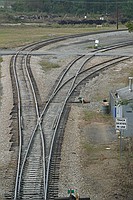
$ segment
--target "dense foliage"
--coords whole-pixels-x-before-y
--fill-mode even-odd
[[[132,22],[128,22],[126,25],[129,31],[129,32],[133,32],[133,23]]]
[[[27,12],[42,12],[58,14],[70,14],[77,15],[102,14],[107,16],[110,15],[116,15],[116,11],[118,13],[120,17],[124,17],[132,19],[133,15],[132,11],[133,9],[133,0],[127,0],[129,1],[123,0],[75,0],[0,0],[0,2],[4,2],[7,4],[11,4],[14,11]]]

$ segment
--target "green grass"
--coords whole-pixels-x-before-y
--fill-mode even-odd
[[[0,103],[1,105],[1,100],[2,96],[1,98],[2,90],[1,81],[1,77],[2,73],[1,72],[1,63],[3,60],[1,56],[0,58]]]
[[[99,152],[100,150],[104,150],[104,147],[99,145],[100,146],[88,143],[84,143],[83,146],[87,153],[87,154]]]
[[[1,62],[3,61],[2,57],[0,57],[0,79],[1,77]]]
[[[86,158],[84,161],[84,167],[93,164],[91,165],[95,164],[99,164],[97,165],[103,164],[101,163],[105,160],[111,160],[113,159],[118,160],[118,152],[117,154],[116,150],[111,150],[112,152],[113,153],[109,155],[105,153],[107,153],[106,147],[107,149],[108,145],[93,144],[87,143],[83,143],[82,145],[85,152]]]
[[[83,146],[89,156],[90,152],[91,154],[94,153],[94,154],[99,153],[105,150],[107,146],[108,148],[108,145],[102,145],[98,144],[100,145],[96,144],[88,143],[83,143]]]
[[[0,57],[0,63],[4,60],[2,59],[4,58]]]
[[[60,36],[67,35],[82,33],[96,31],[97,31],[100,29],[98,29],[94,27],[85,27],[67,26],[62,26],[58,27],[54,26],[47,27],[42,24],[43,25],[37,25],[31,26],[33,25],[26,25],[22,24],[20,25],[0,26],[0,48],[10,48],[17,47],[30,43],[37,41],[43,40],[49,38],[56,37]],[[105,27],[104,26],[101,30],[114,29],[115,29],[115,27],[111,28]]]
[[[112,118],[111,115],[107,114],[102,114],[104,113],[94,111],[90,111],[84,110],[83,117],[83,119],[89,123],[94,122],[107,123],[111,124],[114,123]]]
[[[58,64],[46,61],[41,61],[39,64],[41,65],[43,70],[46,71],[47,71],[54,68],[58,68],[61,66],[59,65]]]

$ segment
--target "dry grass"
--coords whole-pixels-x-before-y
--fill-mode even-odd
[[[58,68],[61,66],[59,65],[58,64],[46,61],[41,61],[39,64],[41,65],[43,70],[47,71],[54,68]]]
[[[2,57],[0,57],[0,79],[1,77],[1,62],[3,61]]]
[[[0,29],[1,29],[0,34],[0,48],[7,48],[18,47],[32,42],[46,39],[59,36],[71,34],[78,33],[86,32],[89,30],[87,29],[83,29],[75,28],[77,29],[67,28],[49,28],[37,26],[26,26],[22,25],[20,26],[1,26]]]
[[[17,47],[30,43],[37,41],[46,39],[54,37],[68,35],[82,33],[90,32],[94,31],[98,31],[98,29],[93,27],[77,27],[73,26],[69,27],[62,27],[64,26],[58,27],[54,26],[52,27],[48,27],[40,25],[26,25],[22,24],[20,25],[0,26],[1,31],[0,32],[0,48],[10,48]],[[108,30],[110,28],[106,27],[103,27],[104,30]]]
[[[103,114],[102,112],[90,111],[84,110],[83,119],[84,120],[88,122],[88,123],[97,122],[104,123],[108,123],[112,125],[113,123],[114,125],[114,122],[111,115],[107,114]]]

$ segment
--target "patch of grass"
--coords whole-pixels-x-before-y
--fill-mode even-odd
[[[0,29],[1,29],[0,34],[0,48],[8,48],[17,47],[30,43],[37,41],[41,41],[42,40],[60,36],[74,34],[87,32],[89,31],[88,29],[76,28],[59,28],[53,27],[55,28],[49,27],[42,27],[38,25],[32,26],[28,26],[21,24],[23,25],[5,26],[1,26]]]
[[[96,145],[88,143],[83,143],[83,146],[87,153],[88,154],[93,153],[97,153],[97,152],[105,150],[105,146],[103,145]]]
[[[4,60],[2,59],[4,58],[0,57],[0,63]],[[0,79],[1,77],[1,63],[0,65]]]
[[[88,123],[97,122],[105,123],[114,124],[114,122],[111,115],[107,114],[102,114],[104,113],[94,111],[90,111],[84,110],[83,116],[83,120],[87,121]]]
[[[112,156],[107,155],[106,145],[98,145],[98,144],[96,145],[88,143],[86,143],[86,142],[82,144],[85,152],[86,158],[84,161],[84,166],[87,166],[93,164],[98,164],[98,165],[102,163],[102,161],[106,160],[106,159],[110,160],[108,159],[117,159],[116,156],[112,155]]]
[[[39,64],[41,65],[43,70],[47,71],[54,68],[58,68],[61,66],[59,65],[58,64],[46,61],[41,61]]]
[[[3,58],[1,56],[0,59],[0,63],[3,62]]]
[[[94,49],[94,48],[93,44],[92,46],[89,46],[86,48],[90,49]]]
[[[84,143],[83,145],[84,149],[88,152],[87,153],[91,154],[90,153],[94,151],[94,145],[89,143]]]
[[[1,101],[2,95],[1,97],[2,91],[1,78],[2,73],[1,72],[1,63],[3,60],[2,56],[1,58],[0,56],[0,104],[1,106]]]
[[[40,24],[34,25],[28,25],[22,24],[20,25],[1,26],[0,27],[0,48],[12,48],[17,47],[31,43],[37,41],[39,41],[50,38],[55,37],[67,35],[77,34],[80,33],[84,33],[88,32],[97,31],[97,28],[91,27],[85,27],[67,26],[57,26],[57,24],[54,24],[52,28],[52,26],[49,27],[45,26],[38,25]],[[106,30],[110,29],[107,27],[102,28],[105,30]]]
[[[15,26],[7,27],[9,26],[0,27],[1,29],[0,35],[0,39],[1,43],[0,44],[0,48],[8,48],[21,46],[32,42],[45,39],[51,37],[50,33],[49,31],[45,31],[43,28],[35,27],[29,27],[25,26],[21,25],[23,26]]]

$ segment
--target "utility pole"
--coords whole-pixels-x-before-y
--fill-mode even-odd
[[[116,0],[116,21],[117,31],[118,29],[118,20],[119,22],[118,17],[118,1]]]

